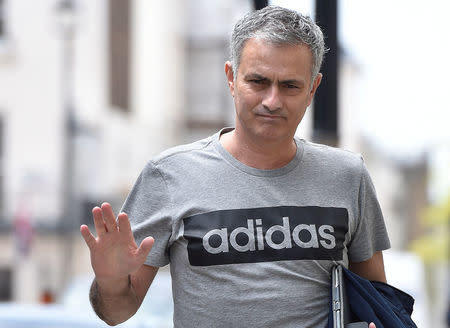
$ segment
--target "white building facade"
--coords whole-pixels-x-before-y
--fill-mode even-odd
[[[0,5],[0,78],[1,165],[0,274],[4,279],[0,288],[0,299],[35,303],[47,289],[57,296],[72,277],[90,271],[89,255],[78,231],[79,224],[90,222],[90,207],[108,200],[117,211],[146,161],[163,149],[214,132],[218,126],[231,124],[232,110],[223,72],[223,63],[227,55],[227,34],[236,18],[251,8],[250,1],[199,1],[192,7],[185,2],[173,0],[160,1],[84,0],[69,1],[49,0],[34,1],[18,0],[1,0]],[[219,100],[203,107],[201,111],[192,109],[204,95],[213,91]],[[195,54],[199,43],[205,53],[213,54],[207,57],[214,68],[207,67]],[[29,252],[17,250],[16,241],[27,246],[28,222],[33,229]],[[200,22],[214,19],[218,30],[210,31]],[[66,137],[68,110],[72,111],[72,134]],[[202,67],[206,77],[191,68]],[[188,96],[192,90],[198,90],[197,96]],[[203,28],[207,36],[195,32]],[[196,24],[187,24],[195,16]],[[14,234],[15,228],[26,232]]]

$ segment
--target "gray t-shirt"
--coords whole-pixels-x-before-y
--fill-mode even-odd
[[[149,265],[161,267],[170,263],[173,287],[174,327],[325,327],[329,310],[330,282],[330,269],[336,263],[360,262],[371,258],[374,252],[386,249],[390,246],[384,222],[371,180],[361,157],[350,152],[312,143],[296,138],[297,150],[295,158],[284,167],[273,170],[262,170],[246,166],[230,155],[218,142],[221,131],[212,136],[194,143],[170,149],[148,163],[137,180],[122,209],[129,214],[137,244],[148,235],[155,237],[155,244],[145,263]]]

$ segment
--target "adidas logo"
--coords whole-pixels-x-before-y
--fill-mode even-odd
[[[204,266],[230,264],[265,262],[287,260],[342,260],[343,255],[345,236],[348,230],[348,210],[344,208],[309,206],[280,206],[276,207],[253,208],[222,210],[194,215],[183,219],[184,230],[183,236],[187,242],[187,247],[189,263],[194,266]]]
[[[277,249],[292,248],[293,244],[302,248],[317,248],[322,247],[328,249],[333,249],[336,245],[336,241],[333,234],[334,230],[333,226],[329,225],[321,225],[317,228],[315,224],[298,224],[291,230],[289,217],[282,217],[283,225],[274,225],[267,229],[265,235],[263,234],[262,219],[247,219],[247,227],[240,227],[233,229],[228,235],[228,229],[226,228],[209,230],[204,236],[202,240],[204,249],[211,254],[225,253],[229,252],[230,246],[238,252],[243,252],[259,250],[264,250],[265,244],[272,249]],[[276,234],[283,236],[281,241],[277,241],[272,237]],[[242,244],[238,241],[239,237],[247,241]],[[214,239],[216,246],[210,243]]]

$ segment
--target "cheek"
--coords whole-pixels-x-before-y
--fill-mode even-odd
[[[257,96],[253,94],[245,93],[236,93],[234,99],[236,110],[241,113],[250,112],[258,105],[259,101]]]
[[[303,118],[305,113],[305,110],[304,110],[302,111],[301,111],[297,117],[298,123],[296,124],[299,124]]]
[[[288,106],[291,118],[292,118],[296,121],[300,121],[303,117],[306,111],[307,103],[306,101],[300,101],[302,102],[297,101],[289,105]]]

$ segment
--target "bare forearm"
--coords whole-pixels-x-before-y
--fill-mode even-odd
[[[90,301],[94,310],[99,317],[109,325],[116,325],[125,321],[135,314],[141,303],[138,298],[131,283],[130,276],[127,280],[122,281],[112,284],[103,284],[94,279],[90,291]]]
[[[384,269],[383,255],[381,251],[374,253],[372,258],[366,261],[360,262],[350,262],[349,269],[353,272],[369,280],[378,281],[386,283],[386,277]]]

